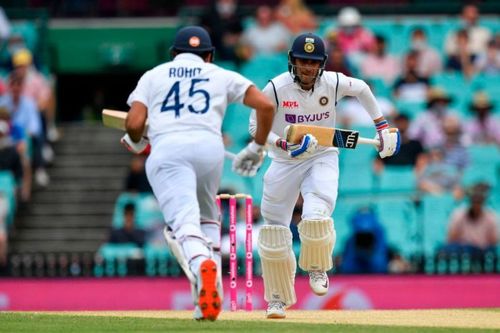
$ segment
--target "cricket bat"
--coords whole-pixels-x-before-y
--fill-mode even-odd
[[[297,144],[301,142],[303,136],[307,134],[311,134],[316,137],[319,145],[350,149],[355,149],[358,144],[370,144],[378,147],[380,144],[379,140],[360,137],[358,131],[325,127],[313,125],[299,124],[291,124],[285,130],[287,143],[288,142]]]
[[[126,130],[125,121],[127,116],[127,112],[107,109],[103,109],[102,114],[102,121],[104,126],[111,128],[118,129],[124,131]],[[234,160],[235,154],[225,150],[225,157],[229,159]],[[146,135],[148,129],[148,125],[146,121],[146,126],[144,131],[144,135]]]

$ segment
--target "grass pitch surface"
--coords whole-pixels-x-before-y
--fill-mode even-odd
[[[245,312],[223,312],[216,322],[198,322],[191,319],[191,311],[141,311],[59,312],[0,312],[0,332],[19,333],[74,333],[117,332],[121,333],[136,332],[252,332],[272,333],[277,332],[332,332],[355,333],[368,332],[372,333],[411,332],[421,333],[426,332],[500,332],[500,311],[496,309],[489,309],[475,310],[401,310],[391,311],[383,310],[361,311],[287,311],[287,318],[283,320],[265,320],[263,311]]]

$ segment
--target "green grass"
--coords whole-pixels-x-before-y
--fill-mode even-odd
[[[373,333],[402,332],[406,333],[413,332],[419,333],[448,332],[458,333],[463,332],[491,332],[493,330],[444,328],[429,328],[378,326],[323,324],[312,324],[294,323],[283,321],[240,321],[222,320],[214,322],[199,322],[183,319],[168,319],[146,318],[85,316],[36,314],[22,313],[0,313],[0,332],[19,333],[82,333],[115,332],[119,333],[136,332],[233,332],[241,333],[246,332],[272,333],[277,332],[303,332],[310,333],[314,332]]]

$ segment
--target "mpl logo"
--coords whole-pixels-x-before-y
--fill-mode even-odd
[[[285,108],[297,108],[299,107],[299,103],[296,101],[283,101],[282,103],[282,107]]]

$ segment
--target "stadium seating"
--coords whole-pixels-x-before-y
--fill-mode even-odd
[[[12,226],[13,222],[17,203],[16,196],[16,183],[14,177],[10,171],[0,171],[0,194],[3,194],[5,197],[8,205],[7,224]]]

